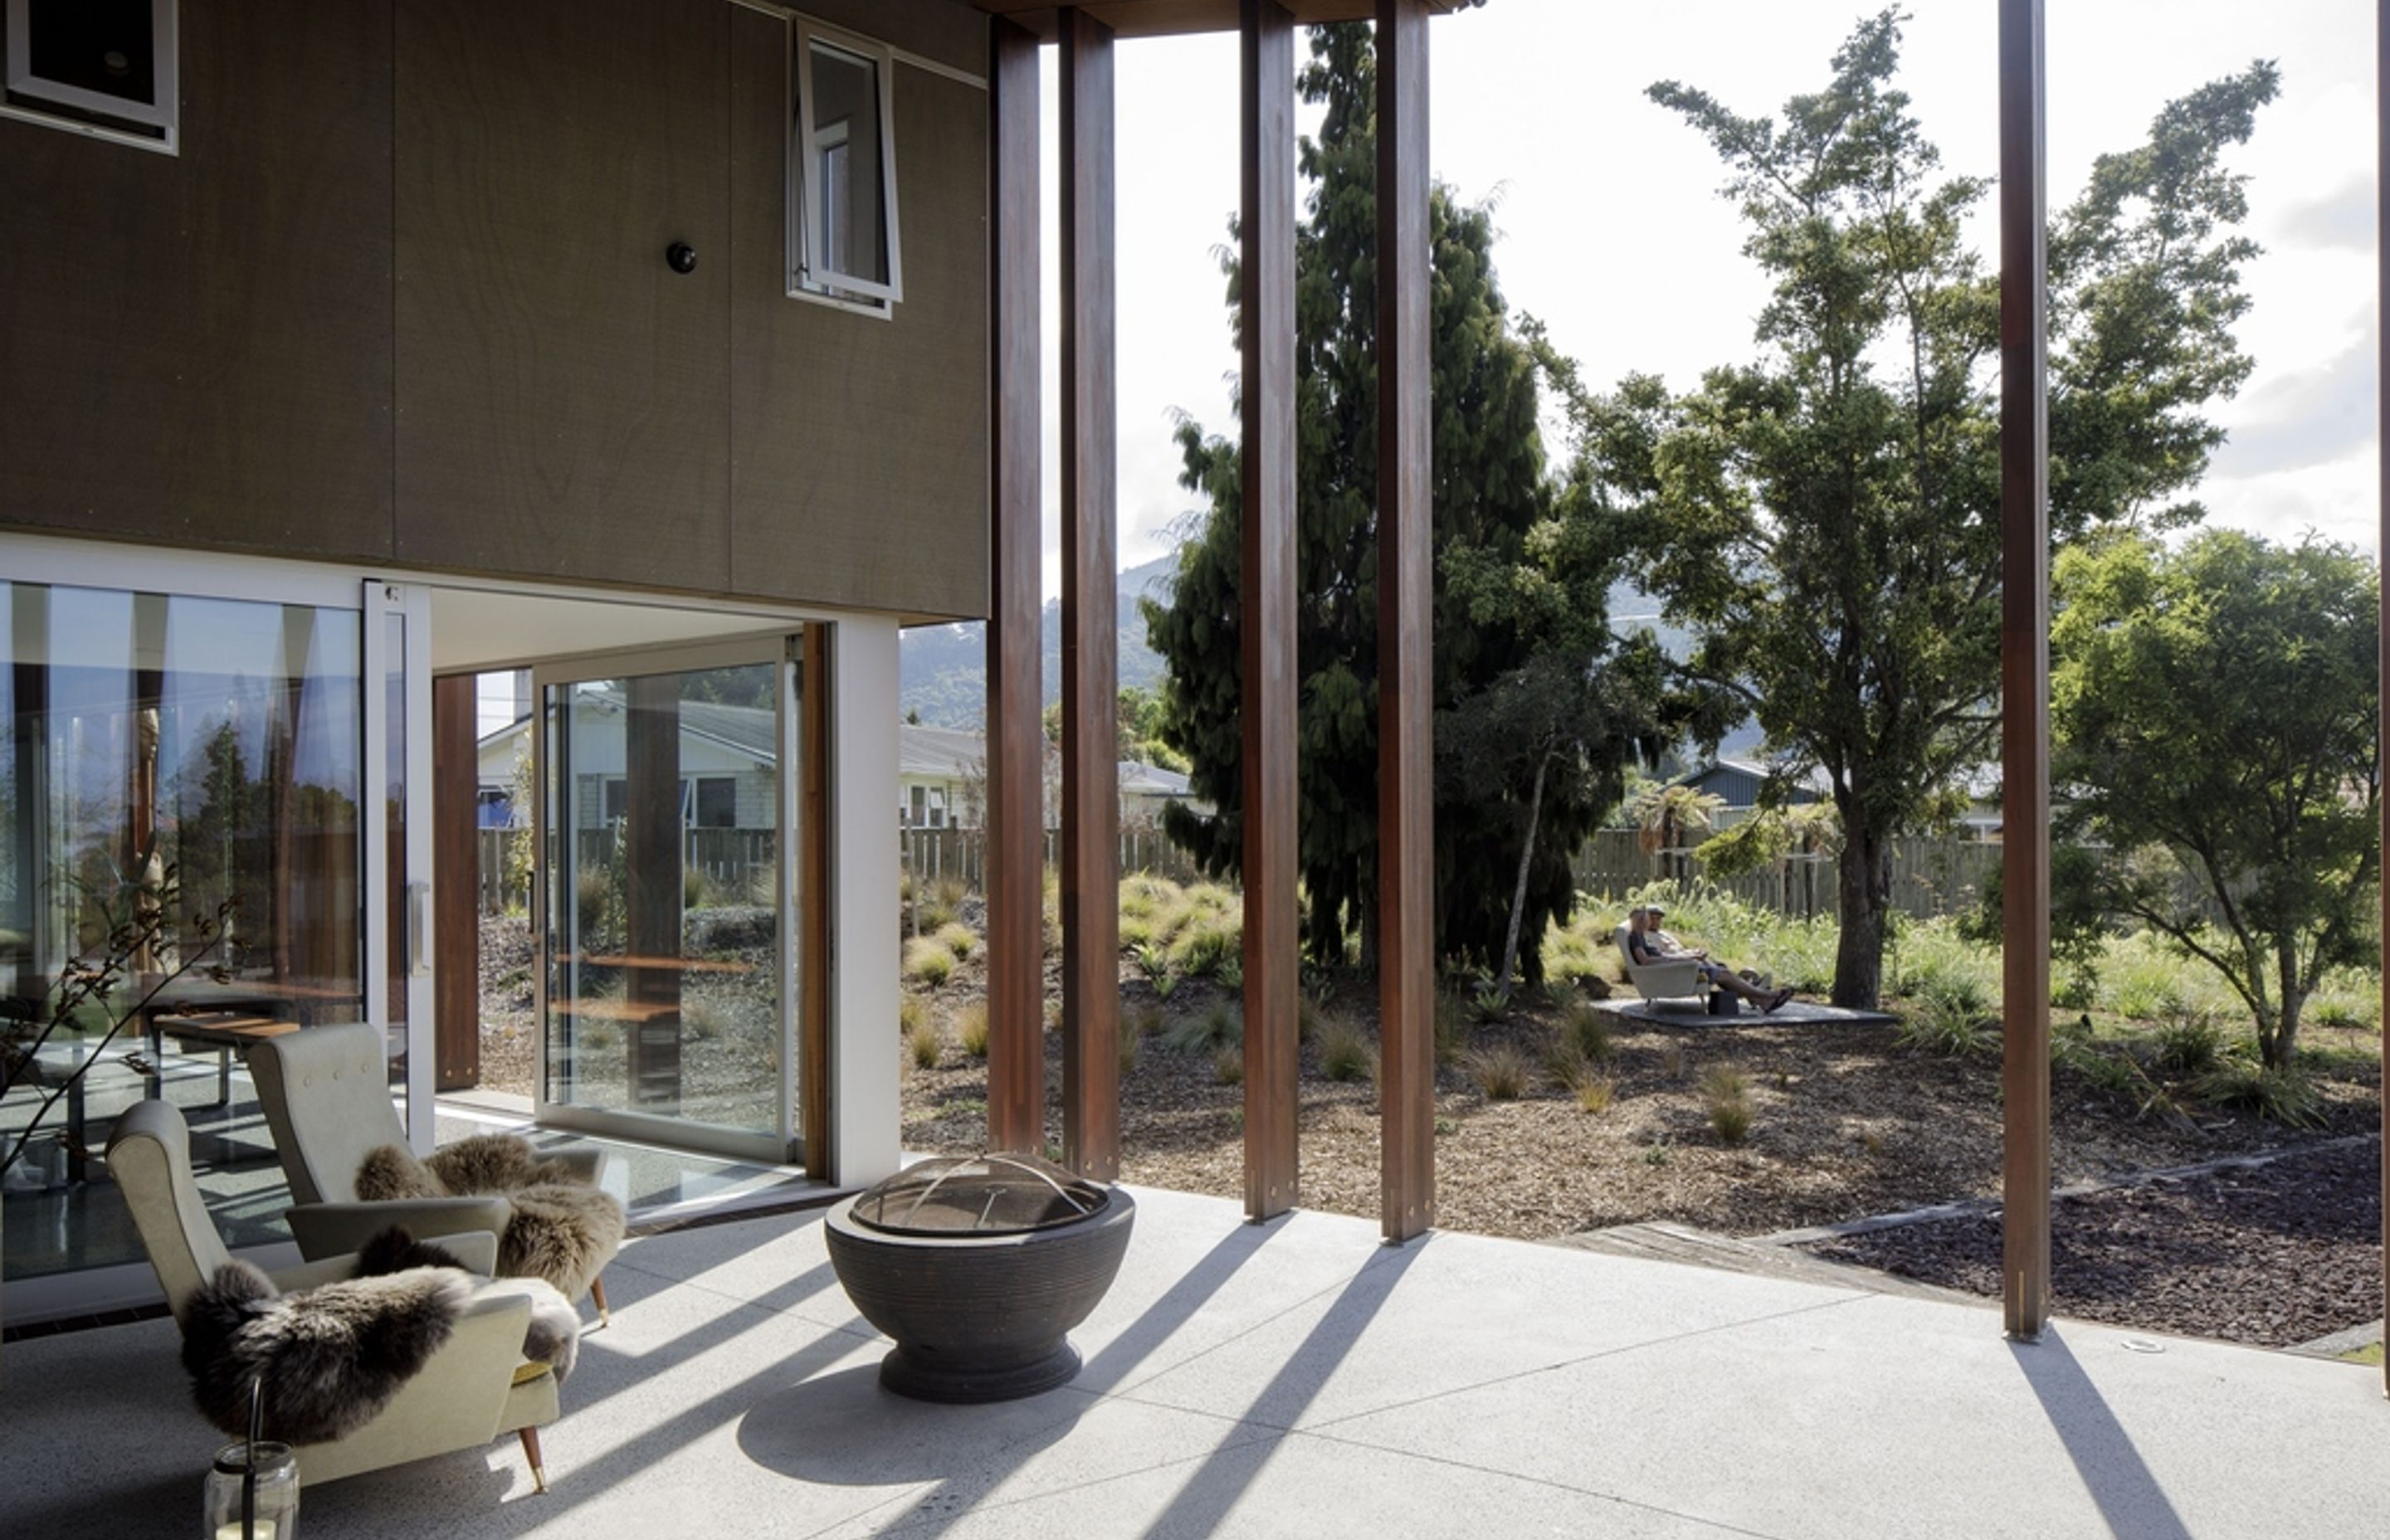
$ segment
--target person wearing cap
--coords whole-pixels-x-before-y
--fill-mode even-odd
[[[1753,983],[1732,969],[1710,959],[1706,949],[1688,949],[1660,927],[1665,910],[1658,905],[1638,905],[1629,910],[1628,951],[1638,967],[1667,962],[1690,960],[1696,962],[1703,978],[1714,987],[1724,988],[1754,1003],[1763,1012],[1773,1012],[1791,999],[1794,992],[1789,987],[1771,992]]]

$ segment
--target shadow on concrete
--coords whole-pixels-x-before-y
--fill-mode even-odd
[[[971,1479],[970,1499],[1066,1434],[1091,1401],[1061,1392],[984,1405],[943,1405],[906,1400],[880,1388],[877,1363],[815,1377],[758,1402],[740,1420],[737,1443],[744,1456],[765,1469],[793,1479],[842,1486],[895,1487],[937,1481],[942,1488],[920,1498],[918,1508],[968,1508],[965,1495],[945,1490],[964,1483],[960,1471],[987,1472],[984,1480]]]
[[[2046,1328],[2038,1343],[2010,1342],[2011,1352],[2113,1534],[2120,1540],[2191,1540],[2190,1533],[2130,1437],[2065,1342],[2056,1326]]]
[[[1148,1537],[1213,1534],[1265,1467],[1268,1458],[1350,1353],[1433,1238],[1423,1238],[1378,1253],[1357,1273],[1240,1418],[1240,1424],[1276,1431],[1267,1448],[1253,1451],[1253,1440],[1233,1441],[1214,1449],[1189,1477],[1170,1504],[1143,1533]]]
[[[855,1440],[867,1469],[886,1468],[878,1452],[894,1444],[916,1449],[939,1467],[902,1480],[935,1480],[940,1483],[884,1525],[884,1531],[919,1538],[941,1534],[1037,1452],[1060,1440],[1102,1396],[1114,1391],[1194,1316],[1284,1226],[1287,1215],[1265,1224],[1240,1226],[1226,1235],[1120,1333],[1086,1361],[1078,1377],[1061,1390],[1003,1406],[949,1408],[903,1401],[869,1384],[881,1407],[900,1408],[892,1419],[863,1408],[856,1421],[870,1431]],[[748,1444],[749,1428],[741,1427],[741,1448],[760,1463],[779,1469],[766,1450],[803,1428],[777,1426],[784,1421],[810,1424],[835,1407],[834,1375],[790,1392],[789,1400],[820,1396],[820,1405],[799,1411],[775,1406],[757,1433],[760,1448]],[[798,1456],[800,1464],[813,1460],[808,1451]]]

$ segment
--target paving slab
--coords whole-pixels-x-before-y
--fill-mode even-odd
[[[1600,1008],[1624,1020],[1663,1026],[1719,1026],[1766,1024],[1837,1025],[1897,1023],[1897,1018],[1886,1012],[1848,1008],[1797,999],[1766,1014],[1740,1001],[1738,1011],[1732,1016],[1710,1017],[1701,997],[1646,999],[1631,996],[1613,996],[1596,1003]]]
[[[662,1534],[776,1536],[1919,1536],[2254,1537],[2390,1534],[2390,1417],[2378,1369],[2067,1323],[2032,1348],[2005,1343],[1994,1311],[1532,1243],[1444,1234],[1389,1250],[1368,1221],[1306,1213],[1252,1227],[1227,1200],[1139,1190],[1139,1226],[1114,1291],[1075,1338],[1087,1366],[1073,1386],[997,1407],[936,1407],[891,1397],[876,1382],[886,1343],[854,1315],[828,1271],[818,1215],[781,1215],[633,1239],[610,1273],[614,1325],[587,1334],[561,1420],[542,1435],[553,1490],[534,1495],[513,1439],[307,1492],[308,1534],[433,1540],[627,1540]],[[9,1342],[0,1362],[11,1480],[0,1486],[0,1535],[163,1537],[186,1534],[208,1455],[222,1440],[190,1410],[172,1324],[162,1320]]]

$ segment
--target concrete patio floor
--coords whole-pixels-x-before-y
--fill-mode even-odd
[[[818,1214],[780,1215],[635,1240],[608,1273],[614,1324],[590,1333],[545,1447],[552,1492],[534,1495],[514,1442],[328,1485],[304,1495],[306,1537],[956,1536],[1437,1535],[2232,1537],[2390,1534],[2390,1413],[2376,1369],[2064,1322],[2033,1347],[2007,1344],[1993,1310],[1448,1233],[1389,1250],[1366,1221],[1307,1213],[1249,1227],[1229,1201],[1140,1189],[1138,1228],[1118,1285],[1075,1340],[1087,1362],[1072,1387],[1006,1406],[934,1408],[887,1396],[874,1378],[884,1345],[852,1312],[825,1259]],[[158,1321],[8,1343],[0,1364],[7,1478],[0,1486],[0,1534],[123,1539],[189,1534],[212,1433],[187,1408],[171,1323]]]

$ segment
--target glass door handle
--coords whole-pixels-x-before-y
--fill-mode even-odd
[[[430,961],[426,943],[429,930],[428,915],[430,897],[430,884],[419,880],[407,883],[405,954],[407,977],[424,977],[430,973]]]

